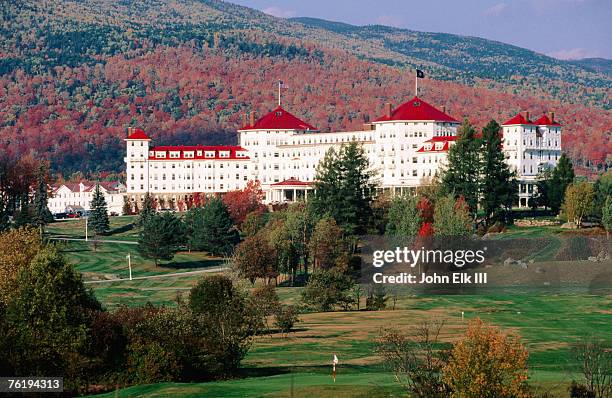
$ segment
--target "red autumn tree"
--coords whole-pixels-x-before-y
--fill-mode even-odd
[[[259,181],[249,181],[244,189],[227,192],[223,197],[223,201],[236,225],[240,226],[244,221],[248,213],[255,212],[264,212],[266,208],[262,203],[263,195]]]
[[[417,208],[420,212],[420,216],[424,223],[429,223],[433,222],[434,207],[429,199],[425,197],[421,197],[421,198],[417,204]]]

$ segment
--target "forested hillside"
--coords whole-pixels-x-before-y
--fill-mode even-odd
[[[489,64],[477,66],[478,53],[466,49],[467,58],[443,61],[426,54],[440,51],[424,38],[430,35],[381,27],[358,28],[347,25],[347,30],[279,19],[242,7],[216,1],[70,1],[62,0],[3,4],[0,49],[0,151],[10,156],[32,153],[51,158],[53,168],[65,174],[78,170],[122,170],[123,140],[127,126],[142,126],[158,143],[227,143],[235,141],[235,131],[242,123],[244,113],[254,109],[259,115],[275,106],[275,82],[281,78],[289,87],[284,93],[284,107],[323,130],[359,128],[364,121],[379,115],[385,102],[399,103],[413,96],[413,65],[426,70],[429,78],[422,82],[420,95],[433,105],[445,105],[456,119],[466,117],[481,126],[492,117],[502,121],[523,109],[536,113],[553,110],[565,126],[564,146],[577,163],[601,168],[611,152],[609,99],[610,77],[567,63],[544,65],[550,58],[539,56],[540,67],[529,69],[508,66],[506,72],[492,73],[496,53],[509,66],[530,51],[483,40],[467,47],[485,46],[492,56]],[[450,51],[463,38],[445,34],[434,39]],[[416,35],[414,48],[403,38],[391,47],[389,35]]]

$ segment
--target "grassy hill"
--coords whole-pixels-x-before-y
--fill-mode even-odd
[[[125,131],[128,126],[142,126],[159,144],[225,144],[235,142],[235,130],[241,126],[245,112],[255,110],[259,115],[270,110],[275,100],[275,81],[282,78],[289,86],[283,101],[287,108],[323,130],[352,129],[379,115],[385,101],[397,104],[411,97],[414,67],[427,71],[420,94],[437,106],[445,105],[458,120],[466,116],[479,127],[492,118],[502,121],[521,110],[530,110],[533,114],[554,110],[565,126],[564,146],[576,164],[597,172],[611,159],[609,90],[612,86],[612,77],[589,66],[557,60],[524,49],[484,39],[437,33],[427,33],[380,26],[358,26],[313,19],[280,19],[255,10],[220,1],[177,0],[141,1],[82,0],[28,1],[3,4],[0,17],[0,150],[10,158],[33,152],[51,159],[54,170],[68,175],[76,171],[121,171]]]

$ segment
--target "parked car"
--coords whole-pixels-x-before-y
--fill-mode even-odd
[[[66,213],[56,213],[52,216],[57,220],[64,219],[68,218],[68,214]]]

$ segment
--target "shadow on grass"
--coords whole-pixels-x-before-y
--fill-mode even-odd
[[[238,370],[236,376],[240,378],[257,377],[264,377],[294,373],[306,373],[331,374],[332,365],[331,362],[333,353],[329,354],[330,359],[329,364],[294,366],[281,366],[259,367],[243,367]],[[385,367],[381,364],[362,365],[344,364],[340,364],[337,371],[350,374],[369,372],[377,372],[384,371]]]
[[[220,266],[224,264],[224,260],[209,260],[201,261],[196,260],[192,261],[184,261],[172,262],[164,264],[159,265],[160,268],[175,269],[195,269],[208,268]]]
[[[109,236],[126,232],[131,230],[134,229],[135,225],[134,223],[130,223],[113,229],[109,231],[106,235]]]

